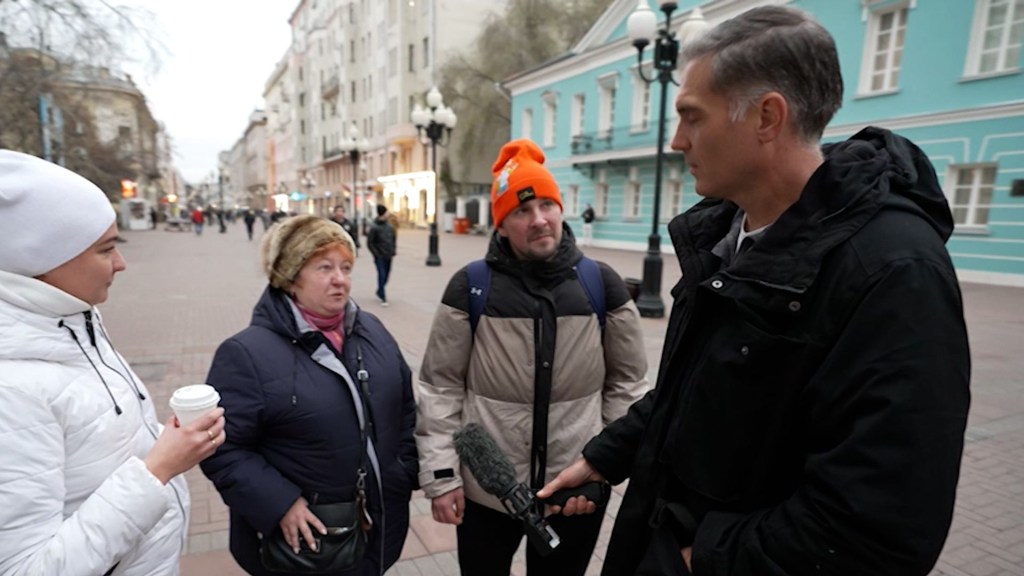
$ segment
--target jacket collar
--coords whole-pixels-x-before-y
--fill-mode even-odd
[[[803,293],[814,283],[826,254],[851,237],[880,210],[893,209],[911,212],[928,221],[943,240],[948,239],[953,227],[951,214],[932,167],[926,156],[911,142],[882,129],[867,128],[846,141],[824,146],[825,161],[810,178],[797,202],[783,213],[750,250],[720,272],[733,279],[796,293]],[[706,199],[672,221],[668,228],[685,277],[696,273],[696,281],[704,279],[721,265],[721,260],[710,256],[710,251],[728,232],[738,207],[727,200]]]

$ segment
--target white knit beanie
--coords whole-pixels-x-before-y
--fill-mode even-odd
[[[60,166],[30,155],[8,150],[0,150],[0,231],[4,240],[0,244],[0,270],[24,276],[35,277],[50,271],[75,258],[99,239],[115,221],[115,213],[105,194],[95,185],[86,179]]]

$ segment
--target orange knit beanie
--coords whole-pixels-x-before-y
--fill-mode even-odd
[[[494,177],[491,194],[491,209],[495,227],[499,227],[506,216],[521,204],[535,198],[547,198],[553,200],[562,208],[562,201],[558,186],[550,172],[543,165],[545,158],[543,151],[530,139],[517,139],[509,142],[502,147],[492,169]]]

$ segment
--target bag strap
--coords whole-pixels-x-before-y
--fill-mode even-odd
[[[606,322],[607,311],[605,301],[605,293],[603,281],[598,263],[583,255],[574,268],[577,273],[577,277],[598,319],[601,330],[603,335]]]
[[[357,371],[356,376],[361,404],[362,404],[364,417],[360,427],[361,445],[360,463],[357,471],[356,490],[356,500],[359,505],[361,528],[367,532],[372,528],[373,523],[366,509],[366,485],[368,449],[369,436],[374,433],[374,421],[368,399],[369,395],[368,382],[369,376],[368,372],[364,367],[361,342],[356,340],[357,360]]]

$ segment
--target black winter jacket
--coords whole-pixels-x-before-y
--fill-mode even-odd
[[[325,503],[352,500],[361,450],[357,403],[348,384],[331,367],[339,358],[322,334],[299,324],[286,294],[269,286],[255,308],[251,325],[219,346],[206,381],[220,392],[226,419],[226,443],[201,465],[230,508],[230,549],[237,562],[251,574],[267,574],[260,562],[258,533],[269,534],[300,495]],[[374,522],[362,567],[345,575],[381,575],[400,555],[408,528],[408,505],[417,481],[418,461],[414,440],[415,408],[410,372],[394,339],[376,317],[350,302],[346,313],[341,361],[354,379],[360,366],[356,354],[363,353],[362,367],[369,373],[370,409],[373,426],[369,476],[369,509]]]
[[[612,483],[631,478],[607,551],[603,574],[684,574],[680,548],[692,546],[695,576],[790,576],[818,574],[861,576],[923,576],[931,570],[943,545],[951,520],[969,402],[969,352],[958,283],[944,243],[952,231],[952,217],[929,161],[915,145],[884,130],[868,128],[846,142],[825,146],[826,161],[809,180],[799,201],[788,209],[751,249],[726,266],[711,250],[728,232],[738,207],[726,201],[704,200],[668,226],[684,275],[677,286],[656,388],[584,448],[586,459]]]
[[[390,222],[384,217],[379,217],[374,220],[368,233],[367,242],[367,246],[373,256],[379,258],[393,258],[396,252],[396,238],[395,231],[392,227]]]

